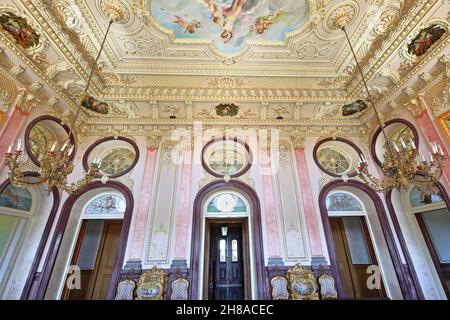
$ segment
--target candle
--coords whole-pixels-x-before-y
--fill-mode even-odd
[[[71,146],[68,152],[68,156],[71,156],[74,150],[74,146]]]
[[[22,148],[22,139],[19,138],[17,141],[17,143],[16,150],[20,151]]]
[[[410,143],[413,148],[416,149],[416,146],[414,140],[410,139]]]
[[[434,161],[433,156],[430,152],[430,161],[433,162]]]
[[[400,151],[398,147],[394,142],[393,145],[393,146],[396,152],[399,152]]]
[[[7,153],[9,153],[9,155],[12,151],[12,146],[11,144],[8,148]]]
[[[400,142],[403,148],[406,149],[406,145],[403,139],[404,138],[400,138]]]
[[[64,151],[66,148],[68,144],[69,143],[65,142],[62,147],[61,150],[62,151]]]
[[[56,148],[56,143],[57,145],[56,141],[55,141],[52,146],[50,150],[52,152],[54,152]]]
[[[439,152],[443,157],[444,155],[444,153],[442,147],[439,145],[438,144]]]
[[[420,152],[421,160],[423,162],[425,162],[426,161],[424,156],[422,152]]]

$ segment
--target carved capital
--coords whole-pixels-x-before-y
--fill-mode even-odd
[[[415,116],[413,117],[418,117],[424,110],[425,112],[425,106],[423,103],[422,97],[418,96],[415,98],[410,100],[410,101],[406,106],[409,111]]]
[[[160,145],[161,140],[161,136],[157,135],[151,135],[147,137],[147,144],[149,149],[152,150],[158,149]]]
[[[294,148],[297,149],[302,149],[304,148],[305,138],[303,136],[297,135],[293,135],[295,136],[291,136],[291,140]]]

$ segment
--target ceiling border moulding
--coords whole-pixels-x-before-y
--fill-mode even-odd
[[[409,0],[404,2],[411,4],[411,6],[408,13],[402,12],[401,11],[403,19],[397,23],[395,29],[390,29],[388,36],[379,38],[383,41],[380,47],[375,49],[373,53],[369,52],[371,55],[368,63],[362,66],[366,78],[369,83],[379,70],[385,63],[399,48],[411,32],[424,18],[433,8],[437,4],[443,0]],[[356,84],[354,79],[359,79],[359,76],[351,80],[350,86],[353,87],[349,92],[349,96],[355,99],[363,88],[363,84],[360,79]]]
[[[77,105],[62,91],[61,87],[57,85],[43,72],[39,66],[38,66],[27,56],[13,44],[0,32],[0,43],[5,44],[8,49],[14,54],[33,72],[49,86],[53,90],[59,95],[73,108]],[[2,68],[3,72],[8,73],[8,71]]]
[[[52,13],[47,7],[47,3],[39,0],[22,0],[22,2],[35,20],[39,22],[40,26],[44,29],[45,33],[49,35],[49,38],[55,46],[69,63],[73,66],[78,75],[86,82],[89,76],[88,72],[92,66],[90,64],[86,59],[87,52],[80,52],[80,48],[77,48],[71,41],[58,21],[56,21]],[[91,90],[97,95],[101,92],[102,86],[99,82],[99,78],[95,76],[92,83]]]
[[[375,104],[377,106],[381,106],[388,102],[392,97],[414,77],[418,75],[423,68],[428,65],[431,61],[436,59],[442,51],[450,45],[450,35],[448,35],[446,39],[443,40],[441,44],[432,51],[423,59],[404,75],[401,78],[400,82],[392,86]],[[421,91],[417,93],[422,93],[426,91],[433,85],[444,77],[445,67],[444,70],[433,78],[431,81],[427,81],[427,84],[421,88]],[[362,121],[366,120],[371,117],[375,113],[370,109],[366,114],[361,117]],[[419,77],[416,81],[420,81]]]

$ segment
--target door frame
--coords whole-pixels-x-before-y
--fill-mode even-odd
[[[319,205],[322,222],[332,270],[336,279],[336,285],[339,297],[345,298],[343,291],[342,281],[337,263],[336,253],[334,247],[334,243],[326,202],[327,196],[335,189],[339,187],[352,187],[361,190],[370,197],[376,210],[381,227],[388,249],[400,287],[404,299],[410,300],[413,296],[407,281],[407,277],[403,268],[401,257],[394,239],[394,235],[390,226],[384,206],[378,194],[372,189],[366,185],[356,180],[349,180],[345,182],[341,180],[336,180],[330,182],[323,187],[319,195]]]
[[[432,259],[435,268],[438,274],[439,279],[441,283],[445,294],[448,300],[450,298],[450,292],[447,285],[445,281],[444,270],[442,269],[440,261],[432,240],[427,227],[426,228],[425,222],[421,214],[425,214],[430,211],[421,212],[415,213],[415,217],[419,226],[419,228],[425,241],[428,250]]]
[[[263,243],[261,209],[259,199],[255,191],[249,186],[242,182],[234,180],[227,182],[220,180],[210,183],[203,187],[198,193],[195,199],[193,209],[193,215],[191,251],[191,260],[190,265],[191,275],[190,297],[195,300],[199,298],[199,293],[200,253],[204,248],[201,247],[203,209],[203,202],[213,192],[221,190],[232,190],[240,192],[245,196],[252,206],[251,215],[248,221],[252,224],[253,236],[255,272],[255,276],[257,287],[257,296],[251,298],[269,300],[269,286],[266,276]]]
[[[248,217],[238,218],[216,218],[207,217],[205,220],[205,239],[204,243],[203,280],[203,297],[208,297],[209,301],[209,262],[211,239],[211,227],[215,225],[226,224],[240,224],[242,232],[242,246],[243,268],[244,292],[244,299],[251,299],[251,277],[250,254],[249,232]]]
[[[87,192],[95,189],[104,188],[111,188],[116,190],[122,194],[126,202],[126,208],[123,219],[123,223],[118,246],[119,249],[115,264],[108,296],[108,300],[114,299],[117,285],[120,277],[120,273],[124,260],[126,248],[131,221],[134,205],[134,200],[133,195],[127,186],[117,181],[108,181],[104,183],[100,181],[96,181],[88,185],[82,192],[70,195],[64,204],[53,235],[42,270],[42,275],[36,295],[35,299],[40,301],[44,299],[62,242],[65,231],[74,205],[78,199],[80,197]]]
[[[411,256],[410,256],[408,247],[402,233],[401,228],[392,200],[392,190],[386,191],[386,202],[391,219],[398,236],[399,241],[410,269],[411,269],[413,283],[418,295],[418,299],[425,300],[417,274],[415,271]],[[436,264],[438,260],[435,250],[430,239],[422,218],[419,214],[424,212],[418,212],[413,214],[419,228],[427,249],[433,261],[433,266],[434,266],[446,296],[450,299],[450,293],[446,286],[442,269]],[[450,197],[445,187],[439,181],[434,183],[442,195],[446,207],[450,210]],[[404,204],[402,204],[406,214],[412,214],[404,206]]]

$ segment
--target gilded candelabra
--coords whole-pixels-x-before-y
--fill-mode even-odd
[[[74,183],[67,184],[67,177],[73,172],[74,166],[71,157],[74,147],[66,144],[58,151],[56,151],[56,142],[40,162],[40,169],[39,176],[34,178],[25,178],[21,165],[26,158],[21,141],[19,140],[15,148],[9,147],[8,151],[5,155],[5,162],[10,171],[10,180],[11,184],[17,187],[25,189],[37,187],[43,184],[47,184],[47,192],[51,193],[52,188],[56,187],[69,193],[75,192],[84,188],[96,178],[101,159],[96,157],[90,166],[84,178]]]
[[[405,188],[412,184],[421,187],[429,187],[438,181],[442,175],[443,162],[445,161],[446,157],[441,147],[433,142],[432,146],[433,150],[428,161],[422,153],[418,151],[412,140],[408,145],[401,139],[402,146],[400,147],[392,143],[394,153],[389,152],[387,145],[385,145],[384,161],[382,165],[382,171],[385,178],[381,180],[373,176],[368,169],[368,165],[363,155],[360,156],[359,165],[357,169],[358,176],[369,186],[379,192],[388,190]]]

